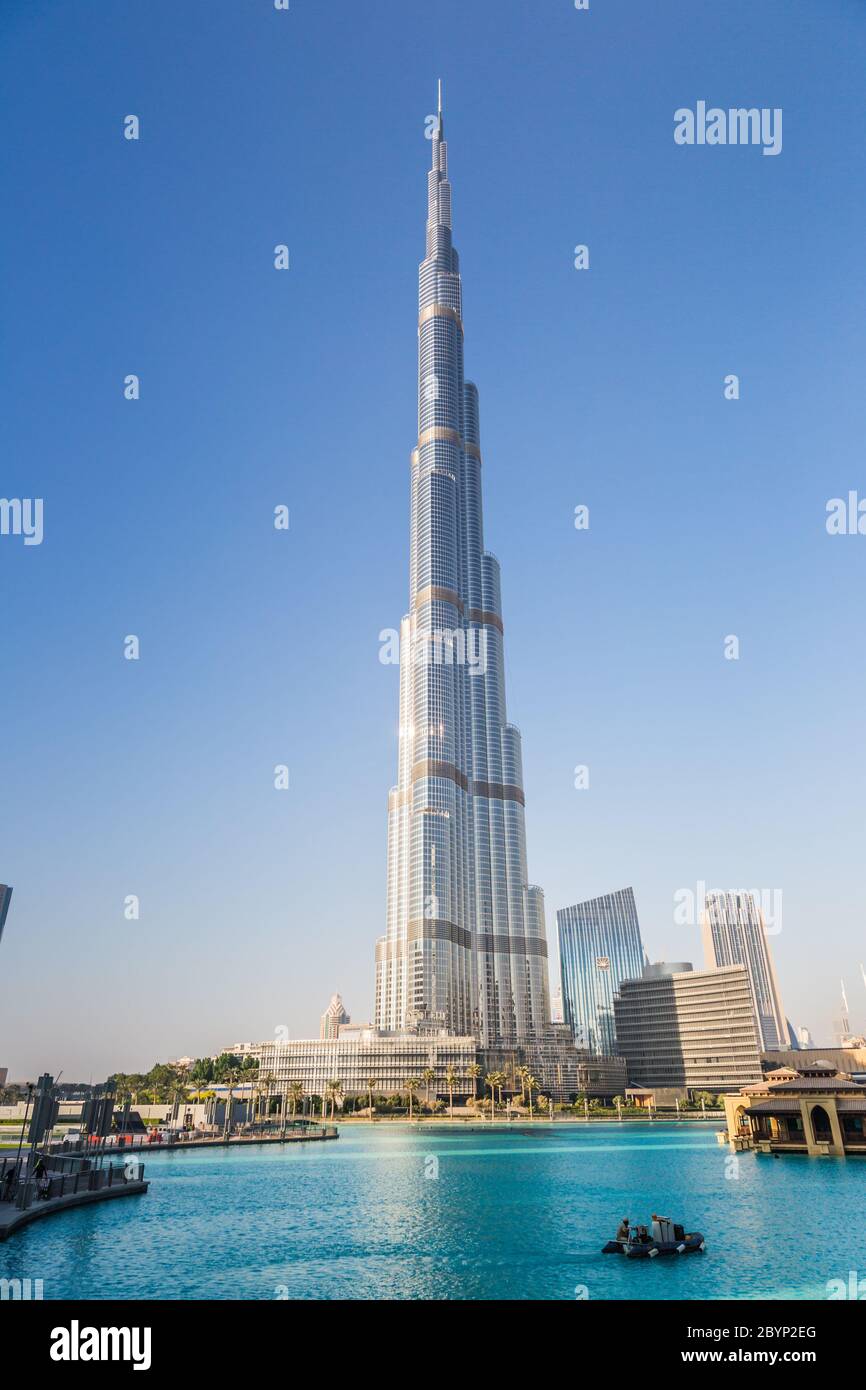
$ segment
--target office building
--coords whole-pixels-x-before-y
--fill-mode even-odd
[[[631,887],[558,910],[557,918],[564,1018],[571,1028],[577,1045],[599,1055],[614,1055],[617,1051],[613,1002],[622,980],[640,978],[644,964],[644,954],[633,891]]]
[[[742,964],[715,970],[649,974],[640,979],[622,981],[614,1001],[618,1048],[626,1062],[629,1083],[650,1088],[662,1087],[721,1092],[745,1085],[761,1079],[760,1043],[748,973]]]
[[[0,884],[0,940],[2,937],[11,900],[12,888],[7,885]]]
[[[763,916],[750,892],[714,892],[707,894],[702,920],[705,963],[708,969],[725,967],[737,964],[743,965],[747,971],[763,1050],[770,1050],[788,1047],[787,1021],[782,1007],[772,954]]]

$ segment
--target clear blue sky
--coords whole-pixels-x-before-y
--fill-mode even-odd
[[[408,455],[415,436],[416,266],[424,251],[426,119],[441,74],[465,295],[467,373],[481,389],[486,541],[502,560],[510,716],[523,729],[530,877],[545,888],[550,939],[558,906],[632,883],[650,956],[701,959],[698,931],[674,924],[674,893],[698,884],[783,890],[784,930],[773,941],[785,1010],[826,1042],[845,975],[854,1025],[864,1028],[864,576],[866,537],[826,535],[826,500],[866,486],[863,126],[866,10],[859,0],[732,0],[724,5],[595,0],[584,14],[568,0],[297,1],[283,14],[268,0],[5,0],[0,17],[4,186],[5,347],[2,496],[45,498],[44,544],[0,536],[2,615],[0,877],[16,890],[0,954],[0,1062],[21,1078],[45,1068],[84,1078],[288,1029],[309,1036],[335,988],[358,1021],[372,1010],[373,946],[384,922],[386,798],[396,772],[397,675],[378,661],[378,631],[397,625],[407,603]],[[721,106],[782,107],[783,151],[675,146],[673,111],[701,100]],[[288,536],[270,525],[276,503],[292,509]],[[591,270],[573,270],[574,244],[590,244]],[[141,400],[123,400],[123,377],[140,374]],[[273,790],[272,767],[290,765],[290,791]],[[725,374],[740,374],[741,400],[723,399]],[[290,245],[291,270],[273,270],[273,247]],[[141,140],[123,140],[123,116],[140,116]],[[141,637],[140,662],[122,659],[128,633]],[[590,531],[573,530],[574,506],[590,506]],[[140,921],[124,921],[124,898],[140,895]],[[740,661],[723,659],[725,635],[740,637]],[[590,790],[573,789],[577,763],[590,766]]]

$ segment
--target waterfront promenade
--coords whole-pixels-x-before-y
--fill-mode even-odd
[[[256,1144],[277,1145],[290,1143],[320,1142],[339,1138],[338,1127],[317,1124],[275,1133],[261,1132],[222,1134],[200,1134],[180,1132],[165,1139],[153,1141],[148,1135],[125,1135],[122,1144],[113,1144],[97,1149],[101,1153],[152,1153],[165,1150],[223,1148]]]
[[[30,1154],[25,1154],[21,1160],[4,1159],[0,1165],[0,1241],[5,1241],[12,1232],[42,1217],[77,1207],[146,1193],[149,1185],[145,1178],[143,1165],[137,1157],[131,1164],[97,1166],[93,1159],[81,1157],[40,1156],[41,1167],[38,1175]]]
[[[172,1137],[164,1142],[149,1142],[147,1135],[124,1136],[122,1143],[94,1146],[91,1150],[71,1153],[60,1145],[45,1147],[40,1153],[41,1177],[37,1176],[33,1155],[26,1151],[20,1161],[10,1157],[0,1160],[0,1241],[4,1241],[13,1231],[44,1216],[121,1197],[146,1194],[149,1184],[144,1178],[142,1155],[163,1151],[195,1149],[210,1150],[262,1145],[268,1146],[326,1141],[339,1138],[337,1127],[309,1125],[273,1134],[261,1133]],[[119,1163],[111,1164],[110,1158],[120,1159]]]

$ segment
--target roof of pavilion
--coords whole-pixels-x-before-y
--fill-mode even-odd
[[[800,1113],[800,1099],[796,1097],[774,1097],[757,1101],[748,1108],[748,1114],[752,1115],[761,1114],[771,1115],[795,1113]],[[839,1113],[846,1114],[866,1114],[866,1094],[861,1098],[844,1098],[836,1101],[836,1108]]]
[[[830,1095],[854,1092],[866,1095],[866,1089],[859,1083],[853,1081],[848,1076],[837,1073],[832,1076],[818,1076],[800,1075],[796,1079],[774,1084],[769,1088],[772,1095],[797,1094],[809,1093]]]

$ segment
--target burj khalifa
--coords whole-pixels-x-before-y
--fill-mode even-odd
[[[459,258],[452,241],[452,206],[440,88],[438,114],[430,129],[432,160],[427,179],[426,255],[419,268],[418,363],[418,438],[410,457],[410,531],[409,612],[401,621],[398,772],[388,800],[387,929],[376,945],[376,1028],[402,1033],[433,1026],[453,1035],[474,1035],[485,1048],[530,1045],[548,1032],[550,1016],[543,891],[527,881],[520,731],[506,718],[499,563],[483,545],[479,392],[464,376],[464,332]]]

